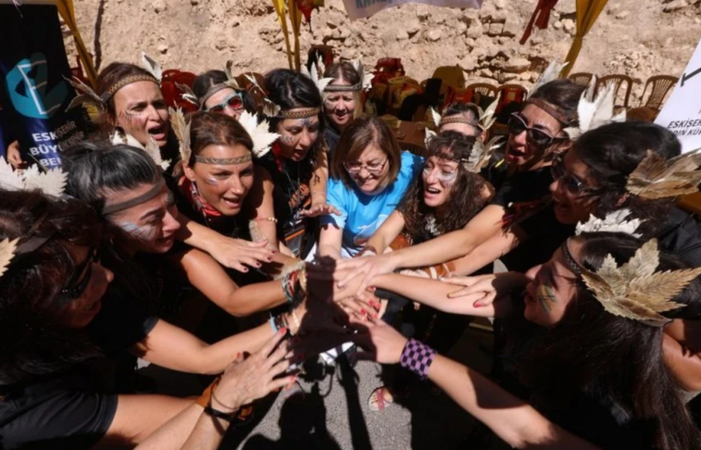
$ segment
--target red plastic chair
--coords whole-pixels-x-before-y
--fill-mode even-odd
[[[514,103],[519,104],[523,103],[528,93],[527,89],[522,86],[515,84],[506,84],[499,87],[497,91],[497,97],[501,96],[496,109],[496,114],[501,113],[509,104]]]
[[[176,69],[164,70],[162,78],[161,89],[167,105],[176,108],[181,108],[185,111],[196,111],[197,107],[183,98],[182,93],[175,83],[186,85],[191,88],[196,77],[195,73],[181,71]]]

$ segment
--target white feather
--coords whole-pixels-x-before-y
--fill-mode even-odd
[[[57,197],[63,195],[67,179],[67,174],[58,168],[45,171],[41,171],[38,165],[35,164],[29,167],[22,172],[16,171],[2,158],[0,158],[0,188],[13,191],[38,189],[49,195]]]
[[[11,165],[6,162],[4,158],[0,157],[0,188],[12,191],[16,190],[20,190],[24,188],[24,184],[21,176],[19,172],[14,171]]]
[[[258,121],[257,117],[246,111],[244,111],[240,116],[239,121],[249,134],[253,142],[253,155],[259,158],[268,153],[272,144],[280,137],[280,134],[269,132],[269,124],[267,120]]]
[[[556,60],[551,62],[542,74],[538,80],[530,91],[527,97],[528,98],[543,85],[558,78],[559,78],[561,72],[568,64],[568,62],[562,63]]]
[[[611,233],[615,232],[624,233],[639,238],[643,235],[636,233],[637,229],[642,222],[640,219],[625,220],[632,212],[628,209],[621,209],[607,214],[604,219],[600,219],[591,214],[587,223],[578,223],[576,227],[576,236],[585,233],[607,232]]]
[[[614,116],[615,87],[615,83],[609,83],[599,92],[595,99],[593,97],[593,90],[590,86],[581,96],[578,106],[578,116],[579,128],[568,127],[564,130],[571,139],[575,139],[585,132],[615,121],[620,122],[625,121],[626,114],[624,110],[619,114]]]
[[[425,130],[425,140],[424,142],[426,147],[428,147],[428,144],[431,138],[437,135],[437,133],[427,128]]]
[[[430,108],[431,117],[435,126],[438,127],[442,118],[440,114],[433,109],[433,107]]]
[[[489,130],[496,120],[495,113],[500,100],[501,92],[496,98],[480,115],[478,120],[484,130]]]
[[[142,57],[142,62],[145,69],[154,76],[159,83],[159,85],[162,80],[162,70],[160,65],[156,61],[149,57],[142,51],[141,55]]]

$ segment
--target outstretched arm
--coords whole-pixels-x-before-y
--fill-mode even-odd
[[[405,221],[403,215],[399,211],[395,210],[391,214],[374,233],[368,241],[365,248],[375,249],[373,250],[378,254],[383,254],[393,241],[402,231],[405,225]]]
[[[282,288],[282,282],[278,280],[258,283],[240,287],[233,281],[221,266],[208,255],[196,249],[192,249],[174,256],[174,262],[182,269],[190,283],[214,303],[232,315],[238,317],[247,316],[256,312],[267,310],[285,303],[286,298]]]

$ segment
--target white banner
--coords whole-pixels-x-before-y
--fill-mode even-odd
[[[422,3],[437,6],[463,8],[471,8],[478,9],[481,7],[483,0],[344,0],[345,7],[348,15],[351,20],[369,17],[383,9],[396,6],[407,3]]]
[[[682,152],[687,152],[701,147],[701,40],[685,70],[681,75],[677,84],[655,122],[675,133],[682,144]]]

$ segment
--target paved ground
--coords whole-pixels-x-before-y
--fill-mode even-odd
[[[476,423],[473,419],[444,395],[439,393],[428,383],[415,383],[408,398],[390,406],[382,412],[371,412],[367,405],[367,400],[373,390],[382,384],[383,368],[375,363],[361,362],[352,368],[344,357],[336,366],[329,367],[318,364],[305,364],[306,374],[302,383],[307,394],[303,401],[287,400],[282,395],[272,396],[256,406],[256,418],[254,423],[228,434],[221,448],[250,450],[313,449],[336,450],[361,450],[450,449],[464,447],[459,445]],[[491,338],[488,334],[470,327],[449,355],[479,370],[487,370],[489,363],[487,352],[491,346]],[[172,372],[152,366],[144,370],[157,380],[159,391],[176,395],[194,395],[202,391],[202,385],[197,377]]]

